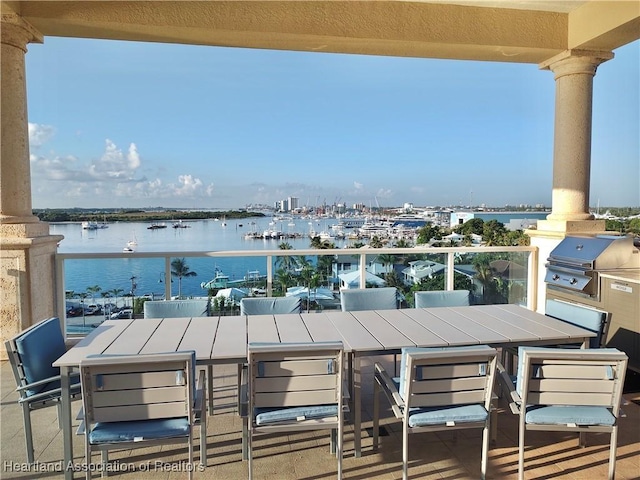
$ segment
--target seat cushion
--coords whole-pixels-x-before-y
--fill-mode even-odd
[[[331,404],[327,405],[317,405],[277,408],[256,408],[254,412],[256,425],[266,425],[281,422],[290,422],[298,420],[313,419],[318,419],[328,417],[334,417],[338,415],[338,409],[337,404]]]
[[[245,298],[241,299],[240,304],[241,315],[257,315],[280,314],[291,314],[300,313],[301,306],[301,302],[300,298],[291,296],[293,297],[283,297]]]
[[[526,412],[524,421],[528,424],[543,424],[558,425],[573,424],[585,426],[590,425],[602,425],[611,426],[615,424],[615,417],[607,408],[595,406],[528,406]]]
[[[597,336],[590,339],[590,348],[599,348],[601,345],[603,331],[607,317],[607,312],[602,311],[579,305],[552,299],[547,299],[545,307],[545,313],[546,315],[589,330],[597,334]]]
[[[411,409],[409,415],[409,427],[415,427],[437,425],[443,425],[449,422],[459,423],[480,422],[486,421],[488,414],[483,405],[477,404],[472,405],[456,406],[446,406]]]
[[[32,383],[59,375],[59,368],[53,367],[53,363],[67,351],[58,319],[54,317],[40,323],[28,330],[22,335],[15,339],[16,348],[23,366],[26,383]],[[26,391],[26,395],[30,396],[45,390],[46,384]]]
[[[93,445],[100,444],[141,441],[185,437],[189,436],[190,425],[187,417],[181,417],[178,418],[136,421],[112,422],[100,422],[95,424],[89,435],[89,442]]]

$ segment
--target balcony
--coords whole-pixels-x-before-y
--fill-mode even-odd
[[[62,478],[63,459],[61,433],[58,429],[55,408],[39,410],[33,414],[36,465],[26,472],[21,413],[16,401],[12,376],[8,362],[1,362],[2,421],[1,425],[2,463],[2,478],[25,479],[49,479]],[[601,434],[588,435],[587,448],[579,449],[576,436],[559,433],[534,432],[527,434],[526,479],[606,479],[608,460],[608,436]],[[322,433],[298,433],[287,436],[264,437],[255,442],[255,477],[261,479],[334,479],[336,464],[329,453],[329,437]],[[200,471],[196,468],[194,479],[241,479],[247,477],[247,464],[241,460],[241,422],[235,411],[235,392],[236,366],[216,367],[215,413],[208,420],[207,447],[208,467]],[[364,363],[363,457],[355,458],[353,454],[353,426],[348,424],[345,431],[344,479],[389,479],[401,477],[401,428],[399,423],[390,423],[391,413],[388,407],[383,422],[385,432],[378,451],[372,451],[371,429],[373,361],[382,361],[390,365],[391,357],[369,357]],[[409,473],[412,478],[433,479],[478,479],[480,464],[480,432],[458,431],[457,438],[449,432],[416,436],[411,444]],[[181,462],[187,462],[186,448],[165,446],[131,451],[113,452],[110,457],[120,471],[109,472],[110,478],[186,478],[186,472],[177,472]],[[637,479],[640,468],[640,432],[637,427],[640,420],[640,383],[636,377],[630,377],[625,395],[624,417],[620,423],[616,471],[618,480]],[[507,405],[502,400],[499,405],[497,442],[489,451],[488,478],[510,479],[517,477],[517,417],[511,414]],[[79,464],[84,461],[82,436],[74,439],[74,463]],[[76,472],[73,478],[84,478],[84,472]],[[79,408],[80,402],[73,402],[74,411]]]

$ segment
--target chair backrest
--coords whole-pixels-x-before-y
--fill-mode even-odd
[[[240,302],[240,315],[260,315],[277,314],[300,313],[301,309],[301,300],[297,297],[258,297],[254,298],[242,298]]]
[[[87,358],[80,363],[80,367],[85,419],[88,423],[105,422],[134,421],[171,418],[192,418],[191,406],[194,402],[195,380],[195,355],[193,351],[141,355],[96,355]]]
[[[434,348],[408,348],[403,350],[401,362],[399,392],[406,404],[405,414],[409,416],[409,407],[429,407],[480,404],[489,412],[497,362],[497,352],[494,348],[484,345],[475,346]]]
[[[296,420],[302,415],[309,419],[315,415],[323,413],[327,407],[333,408],[335,417],[342,411],[343,355],[343,342],[318,342],[312,343],[250,343],[248,347],[250,402],[250,412],[256,409],[265,409],[283,407],[317,407],[294,412],[295,418],[284,418],[287,412],[276,411],[271,413],[274,417],[273,421]]]
[[[197,317],[208,316],[209,312],[209,304],[208,300],[161,300],[159,301],[145,301],[143,305],[144,318],[168,318],[191,317]]]
[[[590,348],[598,348],[602,345],[608,318],[608,313],[591,307],[553,299],[546,299],[545,312],[546,315],[589,330],[596,333],[598,335],[590,340]]]
[[[397,289],[394,287],[382,287],[380,288],[352,289],[344,289],[340,291],[341,305],[341,311],[378,310],[397,309]]]
[[[59,368],[53,367],[52,363],[66,352],[66,347],[59,319],[53,316],[36,324],[24,331],[5,343],[8,355],[16,381],[18,386],[22,386],[60,375]],[[43,391],[47,388],[47,383],[27,390],[20,394],[27,397]]]
[[[516,390],[525,405],[586,406],[601,406],[610,408],[613,415],[617,418],[628,360],[624,353],[614,348],[596,349],[578,349],[531,347],[520,347],[518,351],[519,363],[516,381]]]
[[[470,292],[467,290],[459,290],[445,291],[439,290],[437,291],[423,291],[415,292],[415,308],[443,307],[470,306]]]

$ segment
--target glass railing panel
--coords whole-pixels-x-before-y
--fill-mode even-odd
[[[474,304],[513,303],[527,305],[529,295],[535,296],[535,287],[529,284],[536,257],[532,247],[491,247],[483,249],[474,248],[410,249],[318,249],[211,252],[180,252],[57,254],[59,272],[57,286],[57,297],[65,306],[59,309],[64,315],[68,335],[81,335],[90,331],[106,319],[117,317],[142,316],[144,302],[150,300],[185,298],[210,298],[211,315],[231,315],[239,313],[239,300],[244,296],[278,296],[295,295],[302,297],[304,310],[317,311],[340,308],[340,288],[361,288],[361,272],[365,273],[364,287],[394,286],[398,289],[401,309],[414,307],[414,292],[425,290],[470,290]]]
[[[527,292],[530,272],[528,270],[528,259],[530,252],[497,252],[467,253],[456,256],[454,270],[465,278],[461,281],[471,282],[473,304],[527,304]]]

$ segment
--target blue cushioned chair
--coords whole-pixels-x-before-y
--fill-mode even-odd
[[[34,451],[31,420],[31,411],[55,405],[58,405],[58,417],[60,421],[60,402],[61,398],[60,375],[59,369],[51,365],[67,351],[59,319],[54,317],[40,322],[34,325],[13,338],[5,342],[5,346],[15,379],[19,396],[18,402],[22,408],[25,436],[27,459],[29,463],[34,463]],[[81,392],[79,378],[75,375],[71,380],[71,391],[72,398],[80,397]]]
[[[249,368],[248,381],[248,407],[245,413],[243,436],[246,436],[249,465],[249,480],[253,479],[253,437],[258,434],[325,429],[337,431],[336,452],[338,463],[338,478],[342,479],[343,431],[343,342],[317,342],[315,343],[250,343],[248,347]]]
[[[618,416],[628,359],[625,354],[616,349],[576,349],[533,347],[520,347],[518,351],[518,370],[515,385],[503,368],[499,369],[501,385],[511,394],[511,411],[519,416],[519,480],[524,480],[524,460],[525,432],[531,430],[576,432],[580,434],[580,445],[585,445],[584,434],[588,432],[610,433],[609,480],[614,479],[617,442]]]
[[[403,422],[403,480],[408,479],[408,434],[429,431],[481,428],[483,432],[480,478],[484,479],[486,474],[489,442],[492,394],[497,361],[497,351],[489,346],[480,345],[465,347],[425,348],[404,348],[402,354],[399,382],[393,380],[379,363],[375,363],[373,422],[373,445],[375,450],[378,446],[380,409],[378,393],[383,392],[390,403],[395,418]]]
[[[102,471],[108,471],[108,451],[112,449],[141,448],[159,444],[187,444],[189,461],[189,480],[193,477],[193,427],[200,423],[200,457],[202,465],[206,465],[206,419],[203,394],[204,371],[200,372],[199,378],[196,383],[195,352],[188,351],[141,355],[94,355],[80,362],[80,370],[83,395],[86,463],[90,467],[92,450],[102,451]],[[87,468],[86,479],[90,480],[93,468]]]
[[[260,315],[277,314],[300,313],[301,309],[301,300],[297,297],[259,297],[255,298],[242,298],[240,302],[240,315]]]
[[[158,301],[147,301],[143,303],[144,318],[170,318],[193,317],[201,317],[209,315],[209,304],[208,300],[162,300]]]
[[[381,288],[349,289],[344,289],[340,291],[341,303],[341,310],[344,312],[351,311],[374,310],[388,310],[397,308],[397,289],[394,287],[383,287]]]
[[[547,299],[545,306],[545,315],[561,320],[586,329],[596,333],[596,337],[593,337],[590,341],[590,348],[598,348],[602,346],[605,337],[608,317],[608,313],[591,307],[554,299]]]
[[[467,290],[453,290],[451,291],[423,291],[415,292],[415,308],[443,307],[470,306],[470,292]]]

